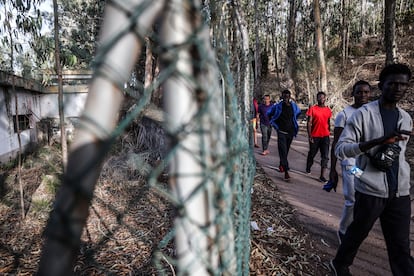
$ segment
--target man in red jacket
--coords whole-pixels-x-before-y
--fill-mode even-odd
[[[310,107],[306,113],[307,117],[307,129],[309,141],[309,150],[307,158],[306,171],[309,175],[311,172],[311,168],[313,164],[315,155],[320,151],[321,157],[321,168],[319,180],[322,182],[327,182],[327,179],[325,177],[325,173],[328,167],[329,153],[330,137],[329,139],[330,131],[330,119],[332,115],[331,109],[325,105],[326,98],[326,94],[323,92],[317,92],[317,104]]]

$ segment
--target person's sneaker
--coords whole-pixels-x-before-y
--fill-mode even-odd
[[[329,181],[325,178],[325,177],[321,176],[319,179],[319,181],[325,183]]]
[[[329,264],[329,268],[331,269],[335,276],[352,276],[352,274],[350,272],[348,267],[340,267],[335,264],[334,260],[331,260]]]
[[[284,178],[285,181],[289,181],[290,180],[290,176],[286,170]]]
[[[310,169],[306,169],[306,173],[309,174],[311,174],[311,170]]]
[[[285,172],[284,168],[281,164],[279,167],[279,172],[283,173],[284,172]]]
[[[336,192],[337,183],[334,182],[334,181],[329,180],[323,187],[323,190],[328,191],[326,192],[330,192],[332,189]]]
[[[337,231],[337,236],[339,243],[340,244],[341,244],[345,234],[344,234],[339,231]]]

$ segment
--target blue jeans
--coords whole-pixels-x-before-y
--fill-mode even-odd
[[[348,227],[351,223],[353,219],[353,212],[355,199],[354,180],[354,175],[348,173],[350,165],[342,165],[341,163],[342,173],[343,194],[344,196],[345,202],[342,214],[339,225],[339,231],[343,234],[345,233]]]
[[[293,136],[289,134],[283,133],[279,131],[277,132],[278,136],[278,147],[280,162],[280,166],[282,166],[286,172],[287,171],[289,170],[289,165],[288,158],[287,160],[289,150],[293,139]]]
[[[307,158],[306,170],[309,172],[314,162],[314,159],[318,151],[320,151],[321,157],[321,167],[323,168],[327,168],[328,166],[329,154],[329,150],[330,140],[329,136],[325,136],[327,137],[317,137],[313,138],[314,143],[309,143],[309,150]]]
[[[355,193],[354,219],[348,228],[336,254],[334,261],[338,266],[347,267],[351,265],[361,244],[368,235],[377,219],[379,218],[386,244],[389,261],[393,276],[414,275],[414,260],[410,253],[410,241],[409,237],[410,231],[411,204],[409,196],[405,196],[386,198],[381,198],[364,194],[357,191]]]
[[[268,126],[261,124],[260,125],[262,136],[262,147],[263,151],[268,149],[269,143],[271,138],[272,128],[271,126]]]

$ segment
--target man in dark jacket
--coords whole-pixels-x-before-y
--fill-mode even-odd
[[[271,125],[276,129],[278,137],[278,148],[280,160],[279,171],[285,173],[284,180],[288,181],[290,180],[289,169],[288,154],[293,138],[297,135],[299,127],[298,124],[297,119],[301,112],[300,108],[298,107],[296,103],[291,100],[291,92],[288,90],[284,90],[282,93],[282,100],[278,103],[273,105],[271,109],[267,112]]]

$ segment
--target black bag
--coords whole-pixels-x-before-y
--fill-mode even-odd
[[[388,170],[388,169],[392,167],[394,161],[399,158],[399,156],[401,149],[397,144],[388,144],[380,147],[378,151],[372,156],[368,156],[370,157],[371,164],[377,169],[384,172]]]

